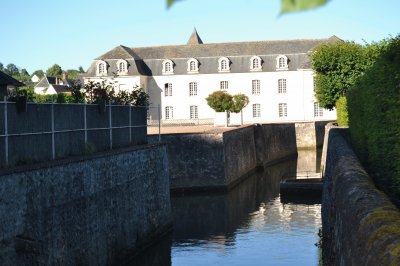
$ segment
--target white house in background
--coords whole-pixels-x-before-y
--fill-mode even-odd
[[[53,77],[49,77],[45,76],[35,85],[34,90],[35,94],[49,95],[61,93],[69,93],[72,85],[73,81],[68,79],[68,78],[65,72],[62,77],[64,78]]]
[[[243,123],[254,123],[284,121],[307,121],[336,119],[336,112],[320,108],[314,96],[314,75],[310,65],[310,54],[315,47],[323,43],[342,41],[335,36],[325,39],[218,43],[204,44],[195,29],[186,45],[130,48],[121,45],[95,59],[84,77],[84,82],[105,80],[114,81],[116,89],[130,90],[135,86],[139,86],[149,93],[151,104],[160,104],[162,120],[209,120],[214,118],[215,113],[207,104],[205,98],[215,90],[224,90],[231,94],[243,93],[250,97],[250,103],[243,111]],[[153,119],[158,119],[157,113],[154,109],[148,115]]]

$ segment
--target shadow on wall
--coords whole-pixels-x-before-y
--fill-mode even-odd
[[[149,76],[147,79],[147,87],[152,89],[148,91],[151,100],[153,101],[149,104],[155,108],[150,107],[149,110],[149,114],[152,121],[157,120],[159,119],[158,114],[158,110],[155,106],[159,104],[160,104],[160,115],[162,112],[162,107],[163,109],[161,98],[162,93],[164,92],[164,88],[159,87],[156,82],[153,76]]]

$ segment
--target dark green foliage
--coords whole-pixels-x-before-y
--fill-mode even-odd
[[[231,107],[230,111],[236,113],[237,113],[241,112],[243,108],[247,106],[249,102],[249,98],[245,95],[240,93],[235,95],[234,95],[232,99],[233,101],[232,107]]]
[[[249,102],[249,98],[245,95],[240,93],[236,95],[233,96],[228,93],[224,91],[218,90],[220,91],[216,91],[209,95],[206,99],[207,103],[214,111],[219,112],[225,112],[225,111],[237,113],[241,112],[244,107],[246,107]]]
[[[357,154],[379,187],[385,190],[398,205],[400,204],[400,95],[400,36],[367,48],[374,49],[373,54],[379,54],[374,63],[365,72],[348,92],[347,96],[349,115],[349,124],[352,142]]]
[[[224,91],[218,90],[220,91],[216,91],[209,95],[206,99],[207,103],[211,108],[217,112],[222,112],[227,111],[231,109],[233,104],[232,97],[230,94]]]
[[[57,65],[59,64],[55,64],[49,68],[46,72],[47,76],[52,77],[60,77],[61,79],[62,75],[62,70],[61,66]]]
[[[39,78],[43,78],[44,76],[44,71],[42,70],[37,70],[33,72],[31,76],[37,75]]]
[[[337,100],[347,92],[366,68],[367,62],[365,49],[360,45],[349,42],[338,42],[333,44],[325,44],[318,47],[314,50],[312,57],[312,66],[316,73],[316,87],[315,94],[320,106],[332,110],[335,106]]]
[[[339,126],[348,126],[348,115],[347,100],[345,96],[341,96],[337,101],[336,104],[337,122]]]

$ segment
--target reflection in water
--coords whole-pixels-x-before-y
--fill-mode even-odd
[[[136,261],[136,265],[245,265],[318,265],[318,250],[314,244],[318,242],[317,230],[321,227],[320,204],[314,200],[301,202],[299,198],[282,202],[279,193],[279,183],[282,177],[290,173],[294,173],[299,170],[299,165],[306,165],[296,160],[292,160],[265,169],[263,173],[256,173],[227,194],[212,194],[190,195],[171,198],[174,221],[174,230],[168,256],[165,243],[163,248],[158,248],[158,255],[144,255],[151,260]],[[165,255],[165,261],[156,257],[160,254]],[[300,161],[306,153],[301,153],[299,157]],[[319,157],[314,149],[315,156],[314,160]],[[317,172],[317,168],[312,168]]]

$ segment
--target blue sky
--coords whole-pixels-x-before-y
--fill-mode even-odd
[[[26,68],[30,73],[38,69],[45,70],[57,62],[64,69],[88,68],[93,59],[120,44],[131,47],[185,44],[195,26],[204,43],[245,41],[324,38],[335,35],[343,39],[362,43],[364,39],[369,42],[377,41],[390,35],[395,36],[400,33],[400,0],[331,0],[326,6],[309,11],[279,16],[280,8],[280,0],[182,0],[169,9],[166,8],[166,0],[115,0],[111,1],[101,0],[38,0],[34,1],[14,0],[2,2],[0,21],[2,26],[0,42],[0,61],[5,66],[9,63],[14,63],[20,68]]]

